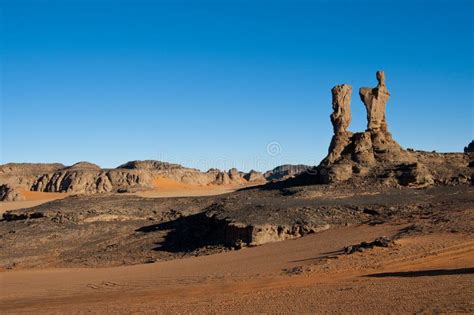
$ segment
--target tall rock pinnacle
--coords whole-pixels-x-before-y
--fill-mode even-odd
[[[365,106],[367,110],[367,121],[368,119],[367,130],[370,131],[387,131],[387,125],[385,115],[386,105],[390,96],[390,94],[385,84],[385,75],[383,71],[377,71],[376,76],[378,83],[377,87],[373,88],[364,87],[359,90],[360,97]]]
[[[333,125],[334,132],[328,152],[326,160],[328,163],[332,163],[338,159],[339,159],[342,152],[349,142],[352,135],[347,130],[351,121],[351,115],[350,106],[352,90],[352,86],[345,84],[339,85],[332,88],[332,102],[333,112],[330,117]]]
[[[331,115],[331,121],[333,125],[334,130],[334,134],[346,133],[348,128],[351,121],[351,115],[350,106],[352,90],[352,86],[345,84],[341,84],[343,85],[338,85],[332,88],[332,102],[333,112]]]

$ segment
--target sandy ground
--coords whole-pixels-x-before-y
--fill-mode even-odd
[[[29,191],[20,191],[26,199],[22,201],[4,202],[0,202],[0,216],[4,212],[9,210],[13,210],[32,207],[54,200],[66,198],[70,194],[64,193],[56,193]]]
[[[390,236],[396,234],[403,226],[384,225],[367,225],[330,230],[298,239],[212,255],[140,265],[109,268],[85,269],[57,269],[14,271],[0,273],[0,313],[31,312],[57,312],[128,313],[132,312],[189,313],[229,312],[233,313],[262,312],[272,313],[331,312],[347,313],[458,312],[472,313],[474,309],[474,240],[472,236],[459,233],[444,233],[410,237],[399,240],[392,248],[378,248],[346,256],[340,252],[344,246],[370,240],[382,235]]]
[[[154,190],[139,192],[134,194],[143,197],[153,198],[172,197],[185,197],[206,196],[210,196],[224,194],[236,191],[236,190],[245,186],[229,185],[198,185],[186,184],[178,182],[168,178],[161,177],[154,180],[155,188]]]
[[[235,191],[240,188],[247,187],[251,187],[251,185],[242,186],[230,185],[193,185],[180,183],[171,179],[163,178],[157,178],[155,182],[156,189],[147,191],[143,191],[130,194],[148,198],[182,197],[212,196],[230,193]],[[6,202],[0,202],[0,215],[6,211],[33,207],[54,200],[62,199],[71,195],[67,193],[56,193],[29,191],[20,191],[26,199],[22,201]]]

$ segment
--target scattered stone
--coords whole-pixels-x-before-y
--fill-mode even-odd
[[[344,253],[347,254],[351,254],[357,252],[361,252],[365,250],[366,249],[371,249],[375,247],[387,247],[392,246],[394,242],[390,238],[383,236],[378,238],[371,242],[362,242],[358,244],[355,245],[351,245],[344,248]]]
[[[28,219],[28,215],[26,214],[19,214],[13,213],[9,211],[7,211],[2,215],[3,219],[3,220],[8,221],[13,221],[24,220]]]
[[[363,213],[374,216],[379,215],[381,214],[377,211],[372,209],[366,208],[363,211]]]

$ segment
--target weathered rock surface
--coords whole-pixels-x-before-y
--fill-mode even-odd
[[[65,167],[63,164],[55,163],[50,164],[38,163],[7,163],[9,164],[0,165],[0,184],[6,184],[12,187],[18,188],[22,188],[27,190],[31,187],[38,177],[48,173],[53,173],[56,171]]]
[[[411,150],[404,150],[392,137],[388,129],[385,111],[390,94],[385,83],[385,75],[383,71],[378,71],[376,75],[379,84],[374,88],[361,88],[359,92],[361,99],[367,109],[367,131],[353,133],[348,130],[350,119],[350,93],[353,89],[348,85],[337,85],[332,90],[332,103],[334,112],[330,115],[334,131],[327,157],[321,162],[319,166],[287,183],[287,185],[300,184],[306,185],[311,184],[350,182],[355,185],[366,184],[374,185],[424,187],[432,185],[453,185],[471,182],[472,173],[469,168],[472,158],[467,154],[458,153],[450,154],[430,153]]]
[[[115,169],[102,169],[97,165],[87,162],[80,162],[67,167],[61,164],[8,164],[0,166],[0,184],[7,184],[13,188],[21,188],[25,190],[48,192],[62,192],[88,194],[114,192],[132,192],[143,190],[160,189],[155,185],[156,178],[167,178],[184,184],[201,185],[244,185],[250,182],[266,182],[262,174],[254,171],[248,173],[240,172],[236,169],[232,169],[227,172],[214,169],[205,172],[175,164],[158,161],[147,160],[145,161],[131,161],[122,165]]]
[[[266,180],[263,174],[254,170],[251,170],[251,171],[243,176],[244,179],[250,182],[265,182]]]
[[[385,75],[383,71],[377,71],[376,76],[378,83],[377,87],[373,88],[364,87],[359,90],[360,97],[366,108],[367,112],[367,118],[368,122],[367,126],[367,130],[378,130],[387,131],[387,125],[385,115],[386,107],[390,94],[385,84]]]
[[[0,201],[17,201],[24,200],[24,196],[18,191],[7,185],[0,185]]]
[[[179,169],[183,168],[182,166],[178,164],[174,164],[160,161],[152,160],[145,160],[141,161],[130,161],[117,167],[119,169],[132,169],[153,170],[162,170]]]
[[[270,171],[265,172],[264,176],[267,180],[272,181],[278,181],[287,179],[295,176],[306,171],[310,170],[312,167],[307,165],[300,164],[296,165],[284,164],[286,165],[281,165],[276,167]]]
[[[332,104],[333,112],[330,117],[333,125],[334,134],[331,141],[327,158],[326,157],[327,163],[332,163],[339,159],[345,147],[349,144],[352,133],[347,130],[351,121],[351,115],[350,106],[352,90],[352,86],[345,84],[335,86],[332,90]]]
[[[346,133],[351,121],[350,101],[351,103],[352,86],[345,84],[335,86],[332,90],[332,102],[333,112],[330,117],[333,125],[334,134]]]

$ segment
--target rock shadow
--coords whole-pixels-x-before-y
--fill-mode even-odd
[[[412,277],[435,276],[458,275],[474,274],[474,268],[461,268],[457,269],[444,269],[422,270],[418,271],[396,272],[392,272],[380,273],[365,275],[365,277],[379,278],[392,277]]]
[[[186,216],[170,221],[152,225],[144,226],[136,230],[136,232],[149,233],[160,231],[169,231],[164,237],[163,241],[156,243],[158,246],[152,250],[159,251],[164,251],[176,253],[181,252],[191,252],[204,247],[238,247],[241,242],[246,243],[250,242],[251,236],[252,228],[247,226],[238,227],[229,223],[227,219],[219,219],[214,216],[209,216],[204,213],[199,213],[192,215]]]

